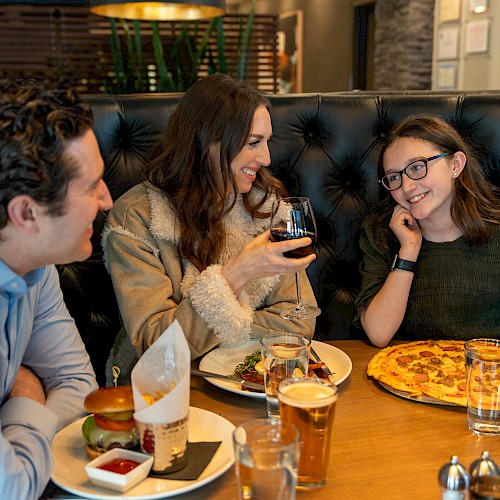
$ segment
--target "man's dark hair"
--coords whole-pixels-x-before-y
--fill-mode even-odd
[[[65,152],[69,142],[81,136],[93,126],[92,113],[89,105],[85,103],[72,90],[48,90],[36,86],[19,84],[9,80],[0,80],[0,230],[5,227],[8,220],[7,207],[10,200],[19,195],[28,195],[38,203],[45,205],[49,214],[62,215],[69,181],[79,175],[78,166],[67,158]]]

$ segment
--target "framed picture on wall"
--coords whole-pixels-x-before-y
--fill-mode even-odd
[[[466,31],[465,50],[466,54],[483,53],[488,52],[489,24],[489,18],[476,21],[469,21],[466,25]]]
[[[456,84],[457,62],[448,62],[446,63],[438,63],[437,66],[437,86],[436,84],[438,90],[456,90]]]
[[[298,93],[302,92],[303,61],[303,10],[296,10],[281,14],[279,15],[278,37],[278,66],[279,70],[278,79],[279,83],[278,92],[283,94],[290,93]]]
[[[459,26],[445,26],[446,27],[441,27],[438,32],[437,60],[448,59],[454,59],[458,57],[459,37]]]
[[[439,18],[440,22],[455,21],[459,20],[460,16],[460,0],[440,0],[440,14]]]

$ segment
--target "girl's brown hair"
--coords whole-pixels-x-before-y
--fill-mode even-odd
[[[154,185],[164,191],[179,220],[181,229],[179,251],[182,256],[192,262],[200,271],[217,261],[224,244],[225,236],[222,219],[235,206],[236,196],[227,204],[227,193],[233,191],[237,196],[237,186],[230,165],[246,143],[250,135],[255,111],[262,106],[269,108],[270,104],[267,98],[250,86],[225,75],[217,74],[200,79],[188,89],[169,120],[160,151],[145,169],[146,178]],[[263,196],[257,200],[246,193],[242,195],[245,208],[253,218],[267,218],[270,214],[260,210],[270,195],[285,196],[285,188],[265,167],[261,167],[252,186],[262,189]],[[210,145],[220,144],[220,166],[214,165],[209,156]]]

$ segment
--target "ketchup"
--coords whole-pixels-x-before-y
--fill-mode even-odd
[[[132,470],[140,464],[137,462],[131,460],[118,458],[110,461],[102,465],[98,466],[98,468],[106,470],[112,472],[120,474],[126,474]]]

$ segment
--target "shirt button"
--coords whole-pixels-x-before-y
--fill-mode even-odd
[[[20,285],[16,282],[12,282],[10,286],[11,286],[12,289],[17,289],[19,286]]]

